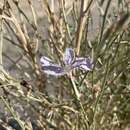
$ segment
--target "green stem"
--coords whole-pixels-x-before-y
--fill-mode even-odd
[[[74,79],[71,73],[70,76],[70,77],[73,87],[76,97],[76,98],[79,103],[81,110],[82,117],[84,118],[86,126],[87,126],[88,129],[89,127],[89,120],[85,111],[81,102],[80,98],[80,94],[74,81]]]
[[[105,89],[105,86],[107,77],[109,70],[109,62],[111,55],[108,59],[108,60],[106,67],[105,71],[106,69],[106,71],[104,75],[105,75],[101,86],[101,91],[97,98],[94,109],[93,123],[93,130],[95,130],[95,125],[96,121],[95,116],[96,116],[97,106],[104,93]]]

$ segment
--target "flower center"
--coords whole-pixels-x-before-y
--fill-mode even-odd
[[[72,66],[71,65],[68,65],[64,66],[65,73],[66,72],[70,72],[72,70]]]

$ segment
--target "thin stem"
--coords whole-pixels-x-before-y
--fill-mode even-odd
[[[33,18],[36,29],[37,27],[37,19],[35,11],[33,6],[31,0],[28,0],[28,2],[30,6]]]
[[[63,15],[64,20],[66,29],[68,36],[68,37],[71,43],[72,39],[70,31],[67,20],[67,17],[65,12],[65,8],[63,2],[63,0],[61,0],[62,7]]]
[[[108,11],[110,6],[111,0],[108,0],[107,5],[105,9],[104,16],[103,14],[103,19],[101,27],[100,35],[99,36],[99,40],[97,44],[96,43],[96,47],[97,51],[96,49],[97,55],[95,55],[95,61],[96,63],[100,53],[100,51],[102,47],[102,43],[103,43],[105,39],[103,39],[103,35],[105,24]],[[95,66],[94,67],[95,69]]]
[[[87,1],[85,0],[81,0],[80,14],[78,25],[76,35],[76,50],[77,56],[79,54],[80,50],[81,41],[82,37],[83,30],[84,24],[85,26],[86,16],[85,17],[84,12],[87,6]]]
[[[0,16],[0,26],[1,24],[0,29],[0,69],[2,66],[2,57],[3,43],[3,22],[2,15],[1,13]],[[4,11],[0,12],[2,13]]]
[[[87,16],[88,18],[87,14],[91,5],[93,1],[94,0],[91,0],[89,3],[88,0],[81,0],[80,15],[77,29],[76,36],[76,50],[77,56],[79,54],[80,50],[81,43],[82,37],[84,31],[83,31],[86,24]]]
[[[70,77],[73,87],[77,100],[79,103],[81,110],[82,110],[81,113],[85,121],[85,123],[87,127],[88,129],[89,127],[89,120],[87,115],[81,102],[80,98],[80,94],[74,81],[74,79],[71,73],[70,76]]]
[[[102,40],[103,33],[105,25],[106,18],[108,11],[111,1],[112,0],[108,0],[107,6],[106,6],[103,18],[103,22],[102,23],[100,35],[99,39],[99,43],[97,44],[100,44]]]
[[[93,130],[95,130],[95,125],[96,121],[95,116],[96,116],[97,106],[104,93],[105,89],[106,81],[108,75],[109,69],[109,61],[111,56],[110,56],[107,63],[106,67],[105,71],[106,69],[105,75],[104,73],[104,77],[101,88],[102,88],[100,94],[99,94],[95,103],[94,110],[93,123]]]

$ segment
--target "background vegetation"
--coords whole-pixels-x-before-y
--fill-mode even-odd
[[[71,1],[63,0],[14,0],[1,0],[0,3],[0,128],[4,127],[9,130],[14,128],[18,130],[77,130],[130,130],[130,42],[129,44],[130,36],[129,12],[130,4],[128,0],[120,0],[116,1],[112,0],[75,0]],[[62,58],[64,51],[68,46],[74,49],[77,55],[84,56],[89,56],[93,59],[94,65],[92,72],[86,72],[77,70],[70,74],[60,77],[48,76],[42,72],[39,59],[43,55],[47,56],[60,64],[62,63]]]

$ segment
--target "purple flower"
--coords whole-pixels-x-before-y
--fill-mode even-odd
[[[65,51],[63,58],[63,61],[65,65],[64,67],[60,66],[61,65],[56,64],[50,59],[46,57],[45,56],[41,57],[40,61],[42,68],[43,71],[48,74],[51,75],[57,76],[61,76],[68,73],[69,72],[74,69],[77,68],[87,71],[90,71],[92,68],[92,63],[90,59],[89,58],[79,57],[75,57],[75,53],[74,53],[73,49],[69,48],[68,47]]]

